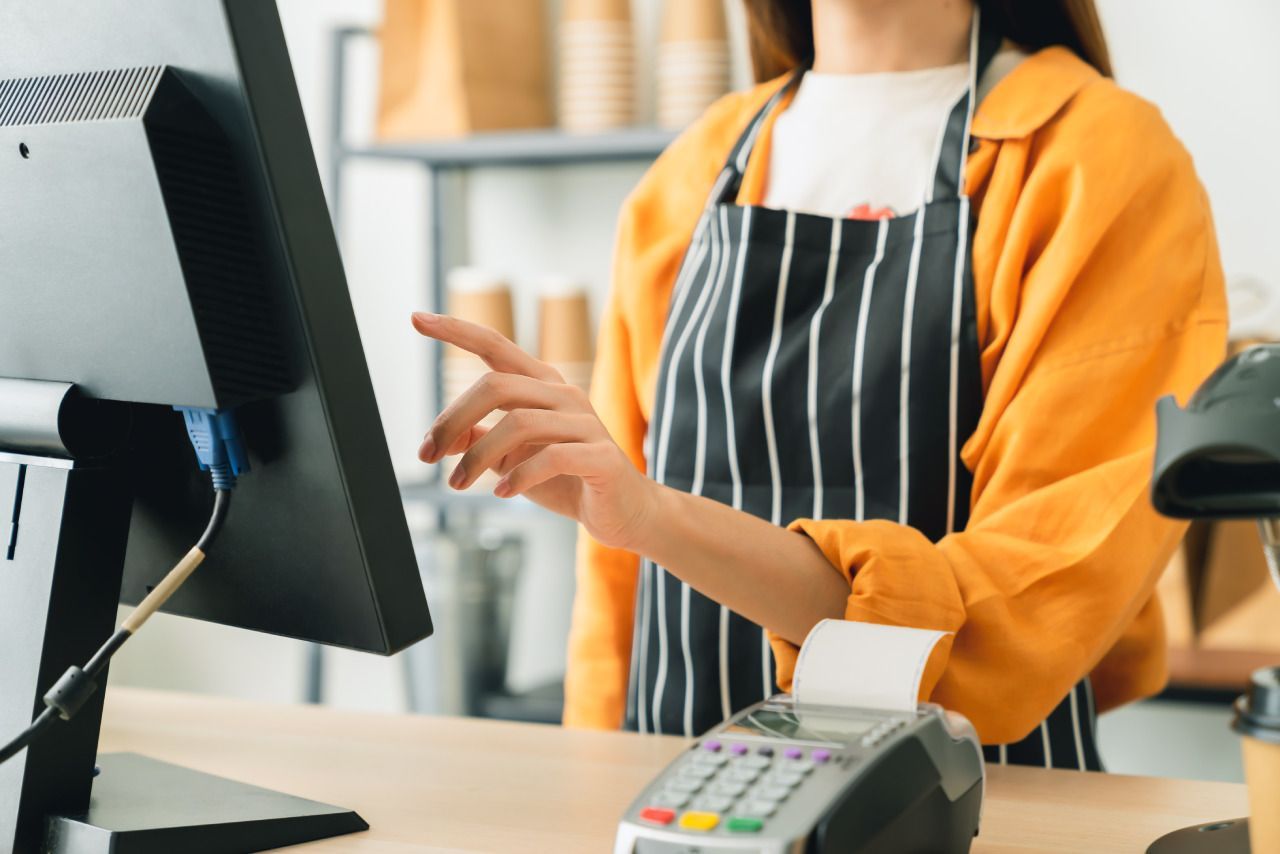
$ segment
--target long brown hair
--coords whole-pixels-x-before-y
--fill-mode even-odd
[[[1105,76],[1112,76],[1112,69],[1109,52],[1094,0],[976,0],[985,19],[998,33],[1026,50],[1033,51],[1053,45],[1067,47]],[[760,81],[771,79],[804,63],[812,62],[814,53],[811,0],[744,0],[748,16],[751,52],[756,79]]]

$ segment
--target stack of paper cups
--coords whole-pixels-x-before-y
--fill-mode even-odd
[[[660,126],[679,130],[694,121],[715,101],[729,90],[730,74],[730,54],[723,0],[667,0],[663,22],[662,39],[657,56],[657,119]]]
[[[599,132],[631,126],[635,119],[635,53],[629,0],[565,0],[560,36],[559,75],[560,97],[560,125],[566,130],[574,132]]]
[[[539,281],[539,358],[555,367],[569,384],[575,385],[585,391],[589,390],[593,361],[593,353],[589,301],[585,289],[573,279],[548,276]]]
[[[459,268],[450,272],[447,278],[448,313],[452,316],[494,329],[509,339],[514,340],[514,314],[510,286],[498,275],[475,268]],[[480,358],[449,344],[445,349],[445,358],[443,368],[443,388],[446,404],[456,400],[490,370]],[[477,480],[473,489],[491,489],[498,478],[490,471]],[[445,458],[444,464],[446,477],[450,476],[460,456]],[[479,422],[484,426],[493,427],[504,413],[496,412]]]

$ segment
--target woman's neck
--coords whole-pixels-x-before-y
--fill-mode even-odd
[[[815,49],[814,71],[821,73],[848,74],[916,70],[960,63],[967,57],[973,0],[812,0]]]

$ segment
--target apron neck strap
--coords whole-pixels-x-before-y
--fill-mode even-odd
[[[941,144],[934,179],[927,192],[925,202],[931,202],[935,199],[954,198],[964,195],[965,170],[971,145],[971,126],[978,99],[979,83],[999,50],[1003,40],[1001,36],[981,24],[979,8],[975,5],[974,16],[970,40],[969,85],[964,95],[956,104],[949,115]]]
[[[733,147],[708,199],[708,207],[731,202],[738,196],[749,159],[760,131],[767,118],[784,98],[797,86],[807,70],[806,64],[794,70],[784,85],[778,89],[753,117]]]
[[[970,38],[969,63],[969,85],[964,96],[952,109],[940,148],[935,176],[926,200],[958,196],[963,185],[965,162],[969,151],[970,129],[975,106],[978,83],[1001,46],[1001,36],[982,25],[979,8],[975,2]],[[708,199],[708,207],[731,202],[737,198],[748,162],[765,121],[778,105],[799,83],[809,68],[803,64],[793,72],[785,84],[778,89],[753,117],[734,145]]]

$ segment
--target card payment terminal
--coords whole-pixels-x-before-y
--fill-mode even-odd
[[[926,703],[907,713],[851,708],[797,706],[788,696],[779,696],[746,709],[701,738],[670,764],[628,809],[618,829],[614,854],[892,854],[968,852],[978,829],[985,778],[980,745],[972,726],[960,715]]]

